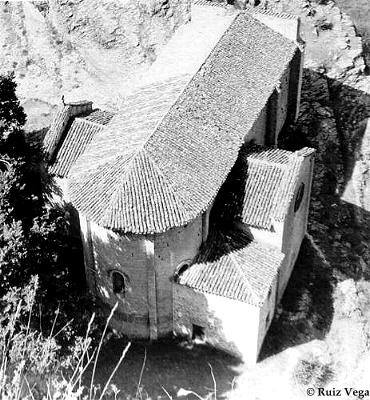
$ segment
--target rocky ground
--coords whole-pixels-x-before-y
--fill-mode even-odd
[[[306,387],[325,386],[341,388],[351,386],[370,390],[370,324],[370,241],[370,78],[367,74],[362,43],[351,20],[331,1],[279,0],[266,3],[272,9],[300,15],[302,19],[302,35],[307,44],[304,80],[300,118],[296,126],[288,128],[281,139],[281,145],[290,149],[308,145],[317,148],[315,173],[308,235],[302,246],[297,264],[278,313],[266,338],[259,363],[255,368],[245,368],[237,359],[205,347],[187,348],[177,344],[148,346],[135,344],[114,379],[123,397],[168,398],[166,391],[175,399],[182,389],[193,390],[205,398],[215,388],[208,362],[212,366],[219,398],[262,400],[307,398]],[[73,2],[50,0],[47,7],[45,2],[0,3],[0,70],[15,68],[21,97],[30,116],[30,126],[44,126],[50,119],[50,113],[62,94],[91,98],[100,106],[115,107],[136,76],[145,73],[147,67],[172,31],[187,18],[186,12],[176,13],[176,1],[140,1],[139,13],[132,8],[133,0],[112,1],[82,0]],[[110,341],[102,355],[99,376],[104,383],[119,356],[117,348],[122,346],[122,342]],[[118,16],[117,7],[127,7],[127,17]],[[364,21],[361,32],[370,34]],[[367,7],[366,1],[357,6]],[[139,383],[141,369],[144,375]],[[127,18],[135,24],[127,24]]]
[[[205,348],[197,348],[195,353],[181,350],[175,345],[166,347],[166,364],[156,368],[155,360],[164,356],[157,347],[147,348],[148,354],[142,385],[151,398],[167,398],[162,386],[175,398],[180,388],[190,389],[205,397],[212,392],[213,382],[207,362],[211,362],[217,383],[217,393],[220,398],[268,400],[273,399],[307,399],[307,388],[326,387],[369,389],[370,343],[370,251],[369,247],[370,227],[370,123],[370,79],[367,75],[362,43],[349,17],[341,12],[332,1],[321,4],[300,0],[280,1],[273,3],[272,8],[300,15],[302,19],[302,35],[307,44],[301,111],[298,123],[286,131],[281,139],[281,145],[292,150],[307,145],[317,148],[316,163],[308,234],[303,244],[296,267],[277,315],[266,338],[258,366],[246,369],[239,361]],[[143,360],[144,347],[138,346],[133,349],[131,360]],[[117,376],[124,388],[123,382],[128,375],[124,365]],[[136,361],[136,373],[128,378],[139,375],[141,361]],[[190,394],[187,398],[197,398]]]
[[[302,35],[307,44],[301,111],[297,125],[286,131],[282,138],[282,146],[292,149],[307,145],[317,149],[310,217],[307,238],[303,244],[297,264],[280,309],[266,338],[260,362],[256,369],[245,370],[237,380],[237,388],[230,398],[243,398],[243,393],[253,393],[250,398],[256,399],[283,398],[307,398],[307,387],[326,386],[330,388],[356,387],[369,390],[370,332],[369,318],[370,286],[370,253],[369,248],[370,226],[369,165],[370,125],[370,78],[367,74],[362,45],[349,17],[341,12],[334,3],[329,1],[322,5],[306,1],[275,2],[274,8],[300,15],[302,19]]]
[[[178,26],[188,20],[189,14],[182,0],[77,0],[71,1],[63,0],[7,1],[2,0],[0,4],[0,72],[15,71],[18,88],[18,95],[28,115],[28,129],[36,129],[49,125],[52,113],[56,106],[61,103],[61,96],[65,95],[66,100],[85,99],[93,100],[95,105],[107,109],[115,109],[119,106],[122,96],[130,90],[136,79],[145,73],[161,48]]]
[[[164,389],[174,398],[181,398],[181,394],[190,399],[198,397],[180,389],[193,390],[204,398],[212,398],[214,386],[208,363],[212,364],[218,398],[262,400],[279,399],[307,399],[307,388],[325,387],[343,389],[347,387],[370,390],[370,339],[370,164],[370,77],[367,73],[362,42],[350,18],[331,1],[317,2],[302,0],[280,0],[267,5],[272,9],[300,15],[302,19],[302,35],[307,44],[301,110],[298,123],[286,130],[282,136],[280,145],[292,150],[307,145],[317,149],[308,234],[304,242],[291,280],[265,341],[257,367],[247,368],[236,359],[204,347],[195,347],[192,351],[173,345],[147,347],[147,355],[143,378],[140,383],[142,397],[168,399]],[[138,345],[132,347],[128,362],[119,369],[116,382],[122,389],[123,396],[135,394],[146,347]],[[112,349],[121,344],[114,342],[109,344],[101,373],[102,378],[108,376],[108,360],[114,360]]]

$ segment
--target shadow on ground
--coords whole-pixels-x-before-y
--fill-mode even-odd
[[[328,81],[325,77],[306,69],[302,95],[301,116],[296,126],[288,128],[284,133],[282,139],[282,146],[290,150],[295,150],[304,146],[309,146],[317,149],[307,238],[303,242],[296,265],[281,303],[280,312],[275,318],[265,339],[260,358],[262,360],[283,350],[316,339],[323,339],[329,330],[332,322],[334,310],[333,290],[338,281],[350,278],[356,281],[370,278],[369,266],[370,262],[369,241],[370,233],[370,213],[364,209],[342,199],[344,192],[351,180],[356,162],[361,158],[360,149],[370,113],[370,96],[361,91],[332,80]]]
[[[370,98],[367,94],[337,82],[329,81],[323,76],[305,69],[300,119],[296,125],[285,130],[280,146],[290,150],[295,150],[304,146],[310,146],[317,149],[308,233],[302,245],[295,268],[276,316],[265,339],[260,357],[260,361],[277,354],[287,348],[318,339],[324,339],[330,328],[334,314],[333,291],[338,281],[350,278],[355,280],[369,279],[370,254],[368,240],[370,236],[370,214],[361,208],[341,199],[344,191],[351,178],[365,131],[365,123],[370,115]],[[192,349],[170,342],[150,345],[136,343],[131,348],[113,380],[126,397],[135,397],[146,348],[147,355],[142,382],[143,390],[153,399],[160,398],[167,399],[164,388],[175,398],[179,389],[192,390],[203,397],[213,391],[212,377],[208,363],[212,365],[220,398],[232,388],[233,382],[242,369],[242,362],[225,353],[206,347],[196,346]],[[118,359],[124,346],[124,341],[111,340],[103,349],[98,368],[98,381],[105,382]],[[190,395],[189,399],[197,397]]]
[[[217,384],[217,397],[223,399],[223,393],[229,392],[233,385],[234,379],[238,375],[238,371],[241,364],[240,360],[220,351],[201,345],[190,347],[180,343],[176,343],[172,342],[162,342],[151,345],[147,344],[133,343],[122,364],[118,370],[112,382],[121,390],[122,398],[136,398],[138,386],[146,352],[146,358],[141,383],[141,397],[137,396],[139,398],[147,399],[146,394],[152,399],[168,399],[165,390],[176,399],[179,389],[191,390],[204,398],[214,390],[213,381],[210,364]],[[105,383],[109,377],[112,370],[120,358],[121,353],[127,342],[122,340],[110,340],[102,349],[97,376],[97,382]],[[190,394],[187,399],[194,399],[197,397]]]

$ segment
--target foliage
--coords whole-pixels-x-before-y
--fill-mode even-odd
[[[16,84],[12,75],[0,77],[0,109],[4,108],[0,113],[0,158],[6,166],[0,173],[0,297],[12,288],[23,287],[33,275],[38,275],[40,287],[37,296],[37,301],[42,309],[45,323],[51,327],[55,309],[60,308],[60,325],[74,319],[73,329],[81,333],[91,317],[93,305],[85,291],[85,285],[83,273],[83,259],[80,241],[72,236],[71,211],[64,206],[57,206],[49,202],[56,185],[47,170],[42,144],[31,140],[21,128],[25,121],[25,116],[15,95]],[[65,329],[60,337],[68,344],[72,335]],[[90,329],[97,334],[98,324],[94,324]]]
[[[6,139],[9,134],[17,132],[19,130],[21,130],[26,121],[26,116],[22,107],[21,107],[16,95],[16,84],[14,80],[14,74],[7,74],[9,75],[0,76],[0,140]]]
[[[8,224],[4,220],[4,215],[0,214],[0,222],[1,226],[0,231],[0,268],[1,284],[0,286],[3,292],[7,291],[23,278],[26,273],[20,266],[24,265],[25,260],[27,255],[27,251],[24,245],[25,239],[20,221],[14,221]]]
[[[314,27],[315,27],[317,31],[331,30],[333,28],[333,24],[327,20],[325,16],[319,18],[314,21]]]
[[[47,172],[42,145],[31,141],[22,129],[25,119],[25,115],[15,95],[16,86],[12,75],[0,77],[0,185],[0,299],[0,399],[33,398],[58,399],[89,399],[100,398],[107,392],[108,384],[101,392],[92,383],[87,390],[81,383],[83,373],[91,363],[95,368],[101,345],[107,329],[107,324],[101,336],[98,349],[91,352],[90,348],[101,331],[101,320],[91,316],[93,304],[85,291],[81,242],[72,236],[71,210],[62,205],[58,206],[50,202],[55,189],[52,177]],[[45,329],[49,334],[44,336]],[[36,318],[35,309],[39,314]]]
[[[314,357],[309,360],[299,360],[299,361],[294,371],[294,377],[296,381],[299,385],[307,386],[320,387],[324,386],[331,381],[334,376],[334,374],[331,364],[325,363]]]
[[[83,337],[76,337],[71,344],[68,353],[62,351],[57,342],[57,336],[66,328],[66,324],[59,330],[55,329],[59,311],[55,313],[54,322],[49,334],[45,335],[39,330],[34,330],[35,303],[38,284],[38,279],[33,277],[28,285],[21,289],[12,289],[1,299],[0,330],[0,398],[6,400],[29,399],[62,400],[87,399],[85,400],[103,399],[110,389],[117,392],[115,388],[110,386],[110,381],[118,367],[123,360],[130,344],[126,346],[116,367],[102,390],[92,380],[87,388],[83,383],[83,374],[89,366],[93,366],[95,370],[104,335],[101,338],[98,349],[91,347],[90,329],[93,321],[93,316]]]

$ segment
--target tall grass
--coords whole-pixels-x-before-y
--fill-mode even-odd
[[[62,350],[57,341],[58,336],[70,323],[66,323],[61,329],[56,330],[57,320],[59,314],[57,309],[51,331],[47,334],[34,329],[35,297],[38,286],[38,280],[35,276],[24,289],[12,289],[1,299],[0,334],[0,400],[36,400],[40,399],[51,400],[102,400],[110,390],[118,394],[115,386],[110,384],[115,373],[122,362],[130,346],[130,342],[123,350],[122,354],[103,389],[94,383],[95,372],[106,330],[115,310],[117,305],[113,309],[107,321],[98,346],[93,348],[90,334],[91,328],[95,315],[91,317],[84,337],[76,337],[68,352]],[[84,374],[89,367],[94,368],[89,387],[84,386]]]

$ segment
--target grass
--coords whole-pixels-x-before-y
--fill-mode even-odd
[[[41,400],[102,400],[108,398],[109,391],[116,398],[118,393],[117,389],[111,385],[111,380],[127,354],[130,343],[125,346],[118,361],[111,372],[102,389],[93,381],[106,331],[117,305],[112,310],[106,322],[105,328],[97,349],[91,346],[90,330],[94,319],[94,314],[91,318],[84,337],[76,337],[68,353],[62,353],[56,337],[67,327],[68,323],[59,330],[54,331],[59,313],[56,312],[53,325],[48,335],[34,328],[35,306],[35,297],[38,286],[38,279],[34,277],[24,289],[12,289],[1,299],[0,334],[0,398],[12,400]],[[89,387],[83,384],[85,371],[92,365],[93,371]]]

